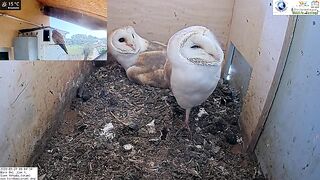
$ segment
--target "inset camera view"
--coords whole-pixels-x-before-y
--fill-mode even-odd
[[[97,0],[93,2],[88,0],[81,1],[81,4],[75,0],[64,1],[60,0],[31,0],[27,1],[21,1],[19,9],[13,10],[9,8],[0,10],[0,23],[2,27],[0,30],[0,60],[107,60],[107,15],[106,0]],[[3,4],[2,6],[10,4]]]

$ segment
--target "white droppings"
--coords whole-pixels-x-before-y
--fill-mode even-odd
[[[66,139],[69,143],[70,142],[73,140],[73,137],[66,137]]]
[[[198,127],[195,129],[197,133],[200,133],[202,129],[199,127]]]
[[[196,115],[199,117],[202,117],[204,115],[209,115],[205,110],[204,108],[200,108],[199,111],[200,112]]]
[[[243,140],[242,137],[238,137],[237,135],[237,143],[240,144],[244,141]]]
[[[107,123],[109,124],[106,124],[103,130],[103,132],[108,132],[114,129],[114,127],[112,123]]]
[[[133,145],[129,144],[124,144],[126,145],[123,145],[124,150],[129,151],[133,149]]]
[[[154,122],[156,121],[154,120],[152,121],[148,124],[146,126],[148,129],[149,134],[153,134],[156,133],[155,124]]]
[[[108,139],[113,139],[115,136],[113,132],[111,131],[115,128],[114,127],[112,123],[108,123],[108,125],[107,123],[100,134],[102,136],[104,136]]]
[[[169,98],[167,96],[163,96],[162,95],[161,100],[165,101]]]
[[[217,146],[213,146],[212,148],[214,152],[214,153],[218,153],[220,151],[221,147]]]
[[[222,166],[217,167],[221,170],[223,175],[228,175],[230,173]]]
[[[149,142],[157,142],[161,139],[157,138],[152,138],[154,139],[149,139]]]

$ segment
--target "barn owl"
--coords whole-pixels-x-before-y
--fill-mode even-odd
[[[185,119],[185,126],[190,132],[189,123],[189,117],[192,107],[199,105],[205,101],[212,93],[215,89],[220,78],[221,66],[224,56],[224,54],[216,38],[212,32],[205,27],[199,26],[191,26],[175,33],[169,40],[167,47],[167,54],[168,60],[171,65],[170,87],[179,106],[186,110]]]
[[[108,36],[108,49],[111,54],[126,71],[127,77],[132,81],[138,84],[164,88],[168,88],[169,84],[167,76],[168,70],[165,70],[166,54],[165,52],[166,46],[159,43],[152,42],[148,41],[140,36],[135,32],[134,28],[130,26],[126,26],[115,30]],[[158,49],[158,51],[150,51],[150,50]],[[166,67],[170,67],[168,64]]]

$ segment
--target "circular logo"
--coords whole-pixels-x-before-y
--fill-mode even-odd
[[[287,4],[283,1],[278,1],[276,4],[276,9],[281,12],[285,11],[287,8]]]
[[[7,6],[7,3],[6,2],[2,2],[2,6],[3,8]]]

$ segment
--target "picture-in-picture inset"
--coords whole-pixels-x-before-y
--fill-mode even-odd
[[[6,3],[2,2],[0,12],[0,23],[4,25],[0,30],[0,60],[107,60],[107,0],[84,0],[79,3],[79,1],[73,0],[64,1],[60,0],[42,0],[16,1],[12,3]]]

